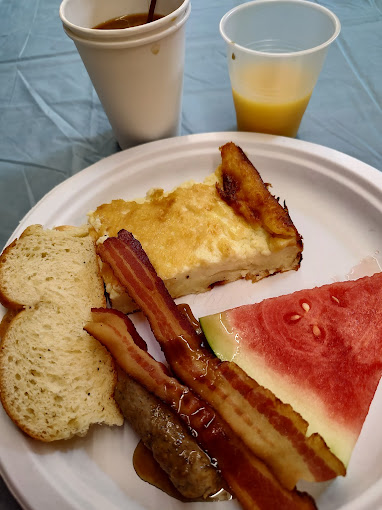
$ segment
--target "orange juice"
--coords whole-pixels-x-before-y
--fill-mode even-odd
[[[311,96],[312,91],[309,76],[302,75],[300,71],[291,65],[286,65],[280,68],[270,64],[242,69],[236,77],[236,88],[233,84],[232,92],[236,113],[238,130],[259,132],[292,137],[296,136],[302,118]]]

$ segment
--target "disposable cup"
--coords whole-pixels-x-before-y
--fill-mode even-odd
[[[220,21],[220,33],[226,42],[228,67],[237,121],[238,130],[260,132],[292,137],[296,136],[301,121],[322,68],[329,48],[340,32],[340,23],[336,15],[326,8],[306,0],[256,0],[238,6],[229,11]]]
[[[140,26],[123,29],[101,30],[93,28],[103,22],[123,15],[148,12],[150,0],[142,0],[64,0],[60,7],[60,15],[66,34],[73,40],[107,116],[119,145],[123,149],[146,142],[176,136],[180,133],[180,129],[185,47],[185,25],[191,10],[190,0],[157,0],[155,12],[164,16],[158,20]]]

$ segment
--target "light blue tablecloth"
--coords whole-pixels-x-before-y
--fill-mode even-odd
[[[0,0],[0,250],[20,220],[37,201],[54,186],[89,165],[119,150],[109,124],[72,41],[64,34],[58,14],[60,0]],[[340,19],[342,26],[341,35],[330,49],[325,65],[299,130],[298,138],[339,150],[382,170],[382,0],[323,0],[318,2],[334,11]],[[225,48],[218,31],[219,20],[225,12],[241,2],[237,0],[192,0],[192,12],[187,27],[182,134],[235,130],[235,118],[225,57]],[[0,508],[4,510],[20,509],[0,479]]]

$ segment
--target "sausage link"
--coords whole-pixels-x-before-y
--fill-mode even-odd
[[[186,427],[170,408],[123,372],[118,370],[118,381],[115,391],[115,398],[124,416],[141,439],[145,446],[151,450],[155,459],[168,476],[173,484],[184,497],[192,499],[206,498],[218,492],[224,484],[216,468],[212,465],[209,457],[199,446]]]

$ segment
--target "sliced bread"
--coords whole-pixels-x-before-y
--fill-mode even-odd
[[[89,236],[87,227],[68,227],[61,230],[45,230],[38,224],[27,228],[19,238],[6,248],[0,258],[0,302],[9,309],[3,321],[0,355],[0,397],[4,408],[12,420],[25,432],[32,437],[44,441],[51,441],[86,434],[91,424],[100,423],[111,425],[122,425],[123,418],[113,398],[116,376],[113,360],[105,348],[83,330],[83,326],[90,319],[91,307],[105,306],[105,299],[93,242]]]

